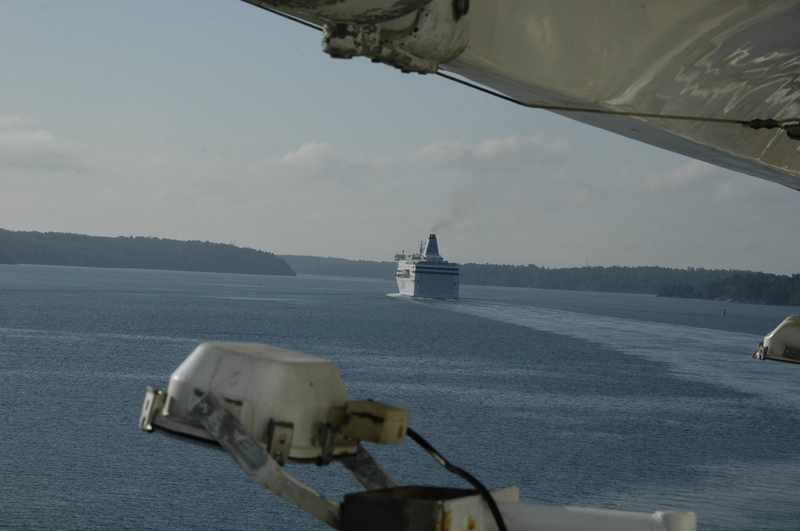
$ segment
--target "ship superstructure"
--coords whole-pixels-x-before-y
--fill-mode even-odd
[[[420,242],[419,251],[411,254],[399,253],[394,256],[398,264],[396,278],[400,294],[415,297],[450,299],[459,299],[459,268],[458,264],[445,261],[439,253],[437,238],[435,234],[430,234],[428,240]]]

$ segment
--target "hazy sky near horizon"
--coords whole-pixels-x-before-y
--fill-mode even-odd
[[[333,60],[321,51],[319,33],[236,0],[139,0],[135,2],[15,0],[0,3],[0,228],[112,236],[135,235],[232,243],[273,252],[387,261],[436,230],[444,258],[461,262],[532,264],[553,267],[631,265],[748,269],[787,274],[799,272],[800,252],[796,235],[800,219],[800,193],[608,133],[544,111],[525,109],[434,76],[407,75],[365,59]]]

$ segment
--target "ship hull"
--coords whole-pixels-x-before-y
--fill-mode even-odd
[[[397,279],[398,288],[401,295],[413,297],[444,299],[459,299],[459,270],[457,266],[444,266],[402,262],[398,264]]]

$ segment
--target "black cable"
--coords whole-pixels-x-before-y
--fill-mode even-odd
[[[408,436],[416,442],[431,455],[447,470],[465,479],[476,488],[488,505],[497,524],[499,531],[507,531],[503,518],[495,501],[487,489],[473,476],[464,470],[451,464],[435,449],[423,438],[419,434],[409,427],[407,431]]]
[[[565,106],[559,106],[524,102],[486,88],[452,76],[439,72],[436,73],[441,77],[453,81],[524,107],[554,111],[571,112],[578,112],[626,116],[652,118],[660,118],[691,121],[701,121],[745,125],[750,122],[730,119],[676,115],[667,115],[655,113],[641,113],[600,109]],[[777,122],[771,127],[778,127]]]
[[[452,76],[439,71],[435,73],[444,78],[480,91],[498,98],[529,108],[565,112],[577,112],[609,115],[689,121],[734,124],[754,129],[764,128],[769,129],[779,128],[785,130],[790,138],[794,140],[800,140],[800,118],[794,118],[780,121],[772,119],[737,120],[733,119],[650,113],[642,113],[567,106],[559,106],[524,102],[487,88]]]

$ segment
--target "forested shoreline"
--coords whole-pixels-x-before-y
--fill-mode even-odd
[[[700,268],[675,269],[651,266],[637,267],[589,267],[554,269],[532,266],[509,266],[465,264],[461,266],[461,283],[551,289],[628,293],[653,294],[663,297],[695,298],[757,304],[800,306],[800,274],[789,276],[737,270],[711,270]]]
[[[656,294],[665,286],[679,283],[702,286],[712,280],[729,276],[738,272],[731,270],[710,270],[699,268],[676,269],[653,266],[630,267],[622,266],[603,267],[599,266],[589,266],[573,268],[549,268],[533,265],[521,266],[467,263],[461,265],[461,284],[490,285],[550,289],[649,294]]]
[[[241,248],[228,244],[194,241],[184,241],[146,237],[102,237],[63,233],[11,231],[0,229],[0,263],[142,269],[294,276],[295,272],[284,260],[271,253],[248,248]]]
[[[784,305],[800,305],[800,275],[785,276],[737,270],[714,270],[690,267],[685,269],[650,266],[634,267],[614,266],[610,267],[592,266],[573,268],[549,268],[532,265],[522,266],[466,263],[460,265],[461,285],[484,285],[549,289],[648,294],[664,297],[703,298],[739,302]],[[397,263],[292,255],[283,256],[299,274],[393,279]]]
[[[292,268],[296,273],[310,275],[348,277],[394,279],[397,266],[396,262],[384,262],[361,260],[351,260],[340,258],[299,255],[280,255]]]
[[[713,280],[698,288],[690,284],[682,284],[667,286],[658,291],[658,296],[720,300],[760,304],[800,306],[800,274],[789,276],[747,271],[749,272],[738,272],[730,276]]]
[[[393,279],[397,263],[295,255],[277,256],[271,253],[226,244],[141,237],[98,237],[63,233],[17,232],[0,229],[0,264],[25,264],[172,270],[270,275],[293,275],[297,274]],[[693,298],[778,305],[800,305],[800,274],[789,276],[737,270],[712,270],[700,268],[675,269],[653,266],[631,267],[618,266],[606,267],[549,268],[532,265],[522,266],[466,263],[460,265],[461,284],[548,289],[648,294],[664,297]]]

